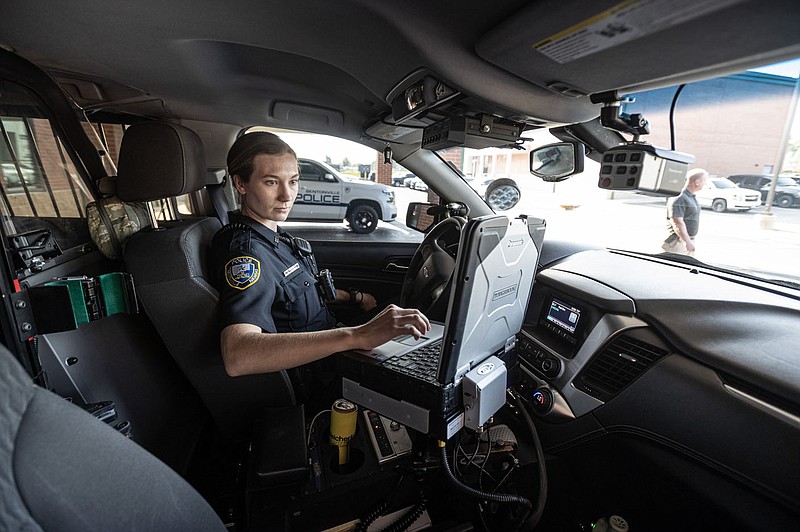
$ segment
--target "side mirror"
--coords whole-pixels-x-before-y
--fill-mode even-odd
[[[337,181],[334,175],[329,173],[325,173],[323,176],[323,181],[326,182],[335,182]]]
[[[438,221],[437,212],[441,211],[441,207],[432,203],[412,202],[408,206],[406,218],[406,226],[420,232],[425,232]]]
[[[584,168],[584,148],[582,144],[575,142],[563,142],[546,145],[530,152],[530,172],[547,182],[557,182],[565,180],[575,174],[582,172]]]

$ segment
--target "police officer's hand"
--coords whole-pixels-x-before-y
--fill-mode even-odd
[[[366,312],[373,310],[377,305],[377,301],[373,295],[365,292],[359,292],[357,297],[357,301],[361,311]]]
[[[430,323],[427,317],[417,309],[406,309],[390,304],[370,321],[363,325],[356,327],[356,331],[361,349],[371,349],[388,341],[397,336],[409,334],[418,339],[430,329]]]

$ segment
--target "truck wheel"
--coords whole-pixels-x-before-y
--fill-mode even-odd
[[[363,204],[362,205],[358,205],[353,208],[348,220],[353,231],[359,234],[365,234],[373,232],[377,226],[379,218],[377,211],[373,207]]]
[[[791,206],[793,202],[792,197],[788,195],[782,195],[778,197],[776,201],[776,205],[780,207],[785,208],[791,207]]]
[[[487,189],[485,194],[485,198],[490,207],[497,211],[504,211],[513,208],[519,201],[521,196],[520,191],[515,182],[510,179],[498,179],[491,183]]]
[[[717,213],[725,212],[727,208],[727,205],[726,200],[722,199],[716,199],[712,202],[711,209],[715,212],[719,212]]]

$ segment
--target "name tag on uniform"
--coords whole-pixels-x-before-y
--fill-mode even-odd
[[[300,264],[296,263],[290,267],[283,272],[284,277],[287,277],[301,267],[298,265]]]

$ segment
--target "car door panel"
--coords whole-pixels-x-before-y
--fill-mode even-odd
[[[337,288],[346,289],[351,286],[373,294],[379,301],[398,300],[405,273],[419,244],[411,242],[405,243],[392,242],[388,243],[372,242],[367,245],[362,245],[357,247],[358,259],[353,261],[353,242],[312,241],[311,243],[320,269],[328,268],[333,275]]]

